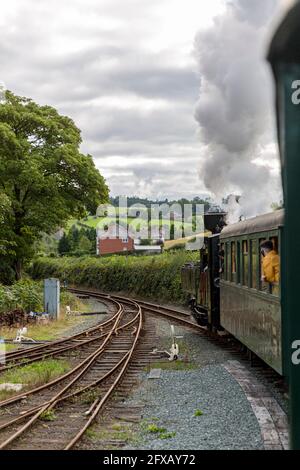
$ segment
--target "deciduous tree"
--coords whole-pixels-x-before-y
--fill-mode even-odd
[[[0,189],[7,199],[10,209],[5,221],[4,231],[6,240],[15,244],[14,253],[9,254],[9,261],[15,272],[16,279],[20,279],[24,262],[32,257],[34,243],[42,232],[51,233],[60,227],[71,217],[83,217],[87,211],[94,213],[98,205],[108,200],[108,189],[103,178],[95,166],[91,155],[84,155],[80,150],[81,138],[80,131],[69,117],[60,115],[52,106],[40,106],[30,99],[17,96],[7,90],[4,101],[0,105]]]

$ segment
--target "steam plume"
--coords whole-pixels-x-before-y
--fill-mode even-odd
[[[240,194],[243,207],[243,215],[247,217],[270,211],[271,202],[279,201],[282,197],[275,132],[275,120],[273,104],[273,86],[271,76],[265,57],[271,23],[280,6],[280,0],[233,0],[228,2],[224,14],[216,18],[213,26],[197,35],[195,42],[195,51],[201,78],[200,96],[196,107],[195,116],[199,124],[199,136],[205,147],[203,156],[204,163],[200,171],[206,187],[219,199],[231,193]]]

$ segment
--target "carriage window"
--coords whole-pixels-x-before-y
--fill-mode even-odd
[[[279,250],[278,237],[276,236],[272,237],[269,239],[272,241],[274,249],[277,252],[275,253],[279,253]]]
[[[242,269],[243,277],[242,281],[243,285],[248,286],[249,277],[248,274],[249,260],[248,245],[248,241],[246,240],[242,242]]]
[[[280,294],[280,280],[279,278],[279,282],[275,282],[271,287],[271,293],[276,296],[279,296]],[[273,243],[274,250],[280,255],[279,250],[279,241],[277,236],[271,237],[271,239]],[[279,276],[280,278],[280,273]]]
[[[259,267],[259,274],[260,290],[264,292],[270,293],[270,285],[266,282],[262,280],[262,265],[263,257],[260,250],[260,257],[259,255],[260,260]],[[262,243],[267,239],[265,238],[263,238],[259,240],[259,247],[260,247]]]
[[[236,246],[235,242],[231,242],[231,281],[233,281],[235,280],[236,268]]]
[[[225,275],[224,273],[225,265],[224,267],[225,259],[225,245],[223,242],[220,247],[219,258],[219,263],[220,275],[223,280]]]
[[[255,289],[259,288],[258,287],[258,255],[257,240],[251,240],[250,244],[251,256],[251,287]]]
[[[260,277],[261,277],[260,283],[260,287],[262,291],[271,294],[276,295],[274,296],[279,297],[280,292],[279,285],[279,281],[278,276],[279,278],[278,268],[279,270],[278,263],[276,264],[276,269],[274,265],[274,271],[270,270],[270,266],[266,268],[266,272],[263,272],[262,266],[263,262],[263,256],[261,255]],[[261,244],[264,241],[269,240],[272,242],[274,251],[279,254],[279,250],[278,237],[269,237],[271,238],[259,240]],[[266,277],[272,277],[272,281]],[[263,275],[265,278],[263,279]],[[268,262],[267,265],[268,266]]]
[[[241,283],[241,271],[240,254],[240,243],[238,240],[236,250],[236,256],[237,276],[236,282],[239,284]]]
[[[229,243],[226,243],[225,252],[225,276],[226,280],[228,280],[230,279],[229,272]]]

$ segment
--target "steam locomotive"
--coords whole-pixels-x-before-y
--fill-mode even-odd
[[[279,210],[268,214],[227,226],[219,234],[215,234],[205,239],[204,247],[201,249],[199,262],[183,265],[181,275],[182,287],[188,294],[193,316],[201,326],[206,326],[213,331],[225,330],[236,338],[249,349],[280,374],[283,375],[282,334],[280,292],[280,285],[266,283],[261,280],[261,260],[260,245],[262,241],[271,240],[276,251],[280,255],[282,251],[282,234],[284,218],[284,210]]]

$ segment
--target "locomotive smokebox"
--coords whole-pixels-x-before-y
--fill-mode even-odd
[[[225,212],[206,212],[204,216],[204,225],[206,230],[211,232],[214,234],[220,233],[223,228],[226,224],[226,219],[227,213]]]

